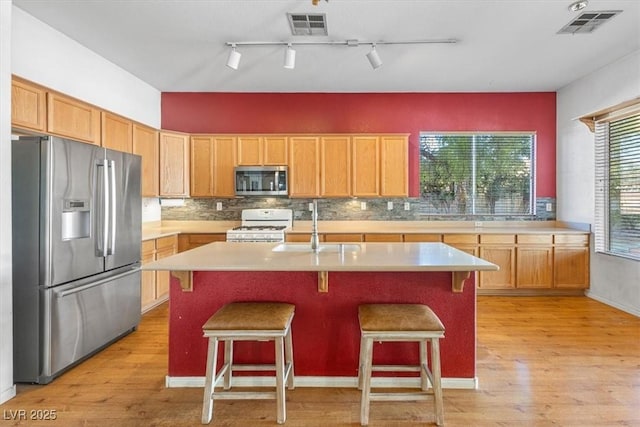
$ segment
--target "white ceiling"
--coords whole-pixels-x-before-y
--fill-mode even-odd
[[[163,92],[468,92],[553,91],[640,48],[640,0],[591,0],[584,11],[624,10],[591,34],[559,35],[557,31],[579,14],[568,10],[569,0],[322,0],[315,6],[308,0],[13,0],[15,5]],[[226,42],[249,41],[277,41],[342,40],[391,41],[453,38],[460,40],[457,44],[399,45],[379,45],[377,49],[383,62],[381,69],[373,70],[365,56],[371,46],[295,46],[297,53],[295,70],[283,69],[284,46],[241,47],[242,59],[237,72],[225,66],[229,50]],[[286,12],[327,13],[328,37],[291,36]]]

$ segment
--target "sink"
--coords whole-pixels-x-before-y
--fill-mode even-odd
[[[346,252],[359,252],[362,247],[358,244],[343,244],[337,243],[323,244],[321,243],[318,249],[318,252],[327,252],[331,253]],[[276,246],[271,250],[274,252],[286,252],[309,253],[315,252],[311,248],[309,244],[282,243]]]

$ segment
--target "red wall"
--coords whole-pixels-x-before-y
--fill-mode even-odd
[[[333,132],[410,133],[410,195],[418,196],[418,136],[420,131],[535,131],[537,135],[537,172],[536,197],[555,197],[556,131],[556,94],[552,92],[538,93],[242,93],[162,93],[162,129],[194,133],[328,133]]]
[[[295,371],[298,376],[357,376],[360,335],[357,313],[359,303],[408,303],[428,305],[441,320],[447,330],[441,344],[442,376],[450,378],[474,378],[476,373],[475,273],[467,280],[461,293],[452,292],[451,272],[329,272],[329,291],[325,293],[317,292],[317,272],[277,272],[273,271],[251,272],[194,271],[192,292],[183,292],[176,278],[171,280],[168,375],[172,377],[204,376],[208,341],[202,335],[202,326],[213,313],[225,304],[234,301],[271,301],[275,299],[296,305],[296,311],[292,325]],[[374,348],[375,364],[414,364],[418,358],[418,346],[414,343],[385,343]],[[273,344],[248,342],[235,344],[234,353],[238,363],[262,363],[264,355],[273,362]]]

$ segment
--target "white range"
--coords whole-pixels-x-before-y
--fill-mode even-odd
[[[246,209],[242,211],[242,220],[241,225],[232,229],[227,231],[225,239],[229,242],[285,242],[285,232],[292,227],[293,217],[293,211],[290,209]]]

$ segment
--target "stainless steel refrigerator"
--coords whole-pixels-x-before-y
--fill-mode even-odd
[[[14,382],[47,383],[70,367],[136,328],[140,320],[141,197],[140,192],[140,157],[58,137],[22,137],[12,142],[12,191],[14,351]]]

